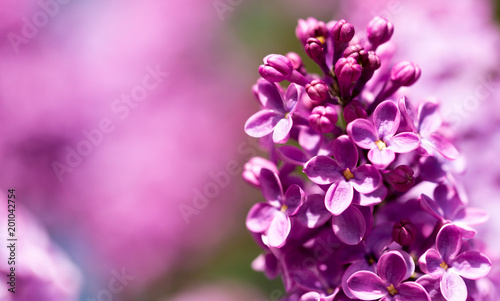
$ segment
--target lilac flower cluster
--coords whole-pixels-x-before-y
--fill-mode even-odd
[[[477,281],[487,276],[491,268],[491,262],[476,243],[474,226],[485,221],[488,215],[480,209],[469,207],[467,199],[451,171],[459,153],[450,141],[453,137],[445,135],[437,101],[423,100],[415,108],[400,88],[411,86],[419,79],[421,72],[416,63],[404,61],[392,65],[393,47],[386,47],[394,31],[392,23],[381,17],[375,17],[368,25],[365,36],[356,35],[354,26],[344,20],[325,23],[312,18],[299,21],[295,32],[306,53],[321,68],[323,75],[309,73],[297,53],[267,55],[259,69],[260,77],[252,90],[262,109],[247,120],[244,131],[249,135],[258,139],[270,158],[253,157],[244,167],[243,178],[261,191],[266,201],[253,205],[247,217],[246,226],[264,252],[253,263],[253,268],[273,278],[281,274],[287,294],[284,300],[316,301],[339,300],[465,300],[476,297]],[[286,90],[278,82],[290,82]]]

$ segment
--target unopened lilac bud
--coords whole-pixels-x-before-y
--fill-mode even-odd
[[[317,79],[312,81],[308,84],[305,87],[306,91],[308,95],[314,102],[318,103],[329,98],[329,90],[328,86],[321,80]]]
[[[313,109],[309,117],[309,123],[312,128],[317,131],[323,133],[327,133],[332,132],[335,127],[338,117],[337,112],[334,106],[330,105],[324,106],[318,106]]]
[[[348,124],[354,120],[359,118],[363,118],[366,119],[367,117],[367,113],[362,104],[357,100],[353,100],[346,106],[345,107],[343,113],[344,119],[346,122]]]
[[[376,55],[374,51],[369,51],[368,50],[367,55],[368,53],[366,61],[363,62],[363,67],[368,70],[376,70],[380,68],[381,64],[380,58]]]
[[[368,58],[368,53],[361,45],[357,44],[358,45],[352,45],[348,47],[344,50],[343,56],[346,57],[352,57],[358,61],[358,63],[363,64]]]
[[[309,38],[306,43],[305,47],[305,51],[310,58],[316,62],[319,63],[323,62],[324,60],[323,45],[321,41],[315,38]]]
[[[355,33],[355,29],[353,25],[342,19],[337,22],[333,27],[331,31],[334,41],[339,42],[347,43],[348,42],[353,38]]]
[[[340,58],[335,65],[335,73],[337,77],[342,98],[348,98],[351,94],[350,90],[353,85],[360,77],[362,72],[362,68],[353,57],[346,58]]]
[[[259,74],[265,79],[272,82],[279,82],[287,79],[291,74],[293,70],[293,65],[291,61],[286,57],[282,55],[274,54],[269,54],[264,59],[264,64],[259,66]]]
[[[264,168],[268,169],[278,174],[278,169],[274,163],[266,159],[259,157],[252,157],[244,166],[242,175],[244,180],[256,187],[260,187],[260,181],[259,179],[261,170]]]
[[[391,71],[391,79],[396,85],[401,86],[410,86],[414,84],[419,78],[421,74],[421,70],[415,63],[407,61],[402,61],[394,66]]]
[[[395,224],[393,228],[392,235],[393,240],[402,246],[410,246],[415,240],[417,232],[417,228],[409,219],[403,218],[399,222]]]
[[[286,54],[286,57],[291,61],[293,68],[293,69],[298,70],[302,68],[303,66],[303,62],[301,58],[297,53],[293,52],[290,52]]]
[[[396,191],[401,192],[405,192],[409,190],[415,183],[414,172],[409,166],[405,165],[401,165],[392,170],[388,172],[384,176],[387,181]]]
[[[372,49],[370,50],[375,50],[378,46],[390,40],[394,32],[394,28],[393,24],[386,19],[377,15],[376,17],[371,20],[368,25],[367,30],[367,37],[369,41],[372,45]]]

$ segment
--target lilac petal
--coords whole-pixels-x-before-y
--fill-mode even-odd
[[[342,180],[337,183],[332,184],[327,191],[325,197],[325,205],[328,210],[334,215],[338,215],[342,213],[351,204],[353,197],[353,188],[351,184],[343,180]]]
[[[395,251],[399,252],[405,261],[406,265],[406,273],[403,279],[408,279],[415,271],[415,263],[411,255],[406,252],[402,250],[397,250]]]
[[[393,242],[392,235],[392,230],[393,222],[385,222],[375,226],[373,230],[366,239],[366,246],[368,250],[375,254],[379,254],[385,249]]]
[[[283,114],[274,111],[266,110],[261,110],[253,115],[246,121],[244,129],[246,133],[250,136],[255,138],[259,138],[267,135],[273,132],[274,128],[283,117]]]
[[[353,203],[362,206],[371,206],[376,205],[380,203],[384,200],[387,195],[388,191],[385,185],[381,185],[381,186],[371,193],[367,194],[361,194],[357,192],[355,192],[353,199]]]
[[[431,135],[427,137],[427,139],[433,146],[437,151],[445,157],[451,160],[455,160],[459,157],[459,153],[458,151],[453,144],[452,144],[447,140],[441,136],[436,134],[431,134]]]
[[[291,84],[290,84],[287,90],[285,100],[286,98],[286,108],[287,112],[293,113],[295,111],[296,105],[298,102],[301,96],[302,88],[298,85],[294,83],[293,83]]]
[[[438,251],[441,255],[446,263],[448,263],[459,253],[462,243],[462,237],[461,232],[459,228],[452,224],[447,224],[442,227],[437,236],[436,241],[436,247]]]
[[[269,227],[267,232],[268,242],[269,246],[279,248],[284,245],[289,234],[291,229],[291,223],[289,217],[280,211],[277,211]]]
[[[283,191],[281,183],[279,178],[277,174],[269,169],[263,168],[260,173],[259,180],[260,180],[261,190],[264,197],[267,201],[277,204],[281,203],[283,199]]]
[[[308,153],[314,155],[318,153],[318,148],[319,150],[322,140],[322,134],[317,132],[313,129],[309,127],[305,127],[300,130],[298,140],[300,146]]]
[[[441,292],[444,297],[448,300],[459,301],[465,301],[468,295],[467,292],[467,288],[465,283],[463,279],[456,273],[450,270],[443,274],[441,279],[440,286]]]
[[[382,185],[382,177],[377,169],[369,164],[366,164],[359,167],[352,171],[354,178],[350,180],[350,184],[351,183],[355,190],[363,194],[371,193],[375,191],[379,187]]]
[[[426,102],[419,107],[418,118],[418,130],[421,135],[426,136],[438,130],[441,126],[442,122],[441,117],[439,111],[439,104],[431,102]]]
[[[260,79],[257,84],[258,97],[263,106],[269,110],[274,110],[272,111],[280,112],[284,114],[285,112],[284,102],[280,91],[276,84],[263,79]]]
[[[440,163],[436,157],[424,157],[419,160],[420,166],[420,175],[424,180],[436,183],[441,183],[445,181],[447,176],[446,172],[443,170],[441,162]]]
[[[387,145],[387,148],[397,153],[407,153],[414,150],[418,148],[420,144],[420,139],[417,134],[408,132],[403,132],[393,137],[386,141]]]
[[[444,271],[444,270],[440,265],[443,261],[442,257],[441,256],[436,249],[428,249],[419,259],[419,266],[422,271],[427,274],[430,274],[435,277],[439,277]]]
[[[454,261],[452,265],[454,270],[461,276],[468,279],[476,280],[485,277],[489,273],[492,264],[488,257],[481,253],[474,251],[467,251],[458,255]]]
[[[303,171],[309,178],[313,182],[320,185],[325,184],[330,184],[338,181],[343,179],[344,177],[337,162],[331,158],[326,156],[315,156],[306,163],[304,167]]]
[[[389,138],[393,136],[397,131],[399,127],[400,121],[400,113],[397,106],[392,101],[386,100],[379,104],[374,111],[373,116],[374,125],[378,132],[378,137],[382,138],[384,141]]]
[[[320,301],[321,295],[319,293],[315,292],[308,292],[300,297],[299,301]]]
[[[304,192],[301,187],[296,184],[292,184],[287,190],[285,194],[285,199],[283,204],[287,206],[286,213],[290,216],[292,216],[296,214],[300,208],[304,201],[305,195],[304,197]]]
[[[489,217],[488,213],[484,210],[479,208],[467,207],[458,212],[455,216],[454,222],[457,223],[469,225],[477,225],[481,224],[485,222],[489,219]]]
[[[262,233],[266,231],[271,223],[277,211],[277,209],[267,203],[258,203],[253,205],[249,212],[247,216],[246,225],[249,231],[256,233]]]
[[[378,135],[375,128],[372,123],[365,119],[359,119],[355,120],[348,124],[347,128],[347,132],[349,136],[355,143],[355,144],[364,149],[371,149],[376,147],[375,141],[379,140]]]
[[[394,251],[389,251],[381,256],[377,264],[377,272],[381,279],[388,283],[396,285],[400,283],[404,279],[407,271],[407,267],[406,262],[400,252]]]
[[[280,146],[277,150],[280,157],[284,162],[289,163],[296,165],[304,165],[307,161],[308,159],[306,154],[299,148],[295,146],[289,145]]]
[[[357,245],[363,238],[365,234],[366,230],[366,223],[363,215],[357,208],[353,206],[349,206],[342,214],[332,217],[332,227],[335,234],[343,243],[350,245]]]
[[[273,136],[273,141],[276,143],[285,143],[288,138],[291,129],[293,125],[293,122],[290,114],[286,118],[282,118],[276,125],[274,129]]]
[[[372,272],[366,271],[359,271],[355,273],[348,279],[347,284],[352,294],[357,298],[364,300],[373,300],[378,299],[385,296],[388,292],[384,281],[378,276]]]
[[[375,272],[375,267],[370,265],[369,265],[367,261],[363,259],[355,262],[350,265],[346,270],[343,275],[342,280],[342,288],[344,292],[349,298],[354,299],[355,297],[352,293],[348,286],[347,282],[351,275],[359,271],[366,271]]]
[[[455,188],[444,184],[441,184],[435,188],[433,196],[437,204],[442,208],[444,213],[443,218],[451,219],[466,205],[459,197]]]
[[[307,197],[306,201],[301,207],[297,215],[297,221],[309,228],[315,228],[320,226],[324,224],[331,218],[332,214],[327,210],[325,206],[324,197],[318,194],[314,194]]]
[[[368,152],[368,157],[371,162],[378,168],[384,168],[391,164],[394,161],[395,157],[395,152],[387,148],[380,150],[376,147],[375,147]]]
[[[435,278],[429,275],[423,275],[416,280],[416,283],[422,285],[427,292],[432,301],[446,301],[442,295],[440,289],[440,278]]]
[[[423,194],[418,198],[418,202],[422,209],[437,219],[443,221],[444,219],[443,220],[444,213],[442,209],[438,204],[438,203],[424,194]]]
[[[397,287],[398,293],[398,299],[395,300],[402,300],[423,301],[431,301],[430,297],[424,288],[424,287],[417,283],[413,282],[406,282],[401,284]]]
[[[407,107],[406,100],[406,96],[405,98],[404,96],[399,99],[398,104],[399,109],[402,116],[405,120],[408,125],[413,132],[416,132],[416,130],[414,122],[415,119],[413,118],[411,109],[408,109]]]
[[[345,170],[346,168],[353,169],[356,167],[358,160],[358,150],[355,144],[351,141],[347,135],[342,135],[335,140],[333,144],[333,155],[342,170]]]

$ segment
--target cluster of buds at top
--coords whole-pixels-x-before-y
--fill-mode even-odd
[[[477,244],[471,243],[477,231],[472,227],[485,221],[488,215],[480,209],[470,208],[457,180],[451,171],[460,153],[441,131],[443,126],[437,102],[425,100],[414,106],[399,88],[413,85],[421,75],[420,67],[411,61],[393,62],[393,47],[384,47],[394,33],[394,26],[383,17],[375,17],[368,25],[365,38],[356,36],[355,27],[344,20],[325,23],[312,18],[299,21],[296,32],[305,52],[322,70],[322,74],[310,74],[297,53],[267,55],[259,69],[261,77],[252,89],[262,109],[247,119],[245,130],[248,135],[259,139],[269,158],[254,157],[245,166],[243,178],[261,191],[265,201],[255,204],[248,213],[246,226],[264,252],[253,263],[253,268],[272,278],[281,275],[287,294],[283,300],[315,301],[338,300],[412,300],[448,300],[482,300],[478,293],[478,279],[486,280],[492,264]],[[279,82],[289,81],[286,90]]]

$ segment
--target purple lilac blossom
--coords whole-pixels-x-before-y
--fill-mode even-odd
[[[442,131],[442,120],[437,101],[421,101],[417,113],[405,92],[425,74],[416,62],[405,60],[394,62],[395,47],[391,40],[396,27],[387,18],[375,17],[367,26],[366,39],[346,20],[322,22],[315,19],[299,20],[296,33],[306,53],[318,65],[323,74],[310,74],[306,65],[294,54],[291,64],[280,57],[274,68],[287,70],[267,84],[280,104],[279,119],[286,115],[286,107],[278,80],[294,81],[289,70],[289,64],[307,79],[307,83],[295,82],[298,89],[304,87],[306,92],[296,99],[293,117],[285,140],[269,139],[276,122],[268,122],[260,139],[265,144],[272,166],[277,166],[277,172],[261,168],[259,189],[268,203],[255,204],[250,211],[247,226],[256,241],[264,250],[252,266],[272,278],[281,274],[287,294],[282,300],[430,300],[436,298],[464,300],[469,296],[479,296],[476,288],[487,283],[491,261],[482,251],[472,227],[485,221],[488,217],[484,211],[469,207],[465,194],[454,173],[459,151],[451,144],[453,133]],[[271,244],[266,234],[273,222],[280,225],[280,238]],[[267,100],[263,101],[258,87],[255,94],[263,110],[271,110]],[[290,191],[296,191],[291,212],[285,201]],[[434,191],[434,200],[426,196]],[[263,85],[263,79],[258,79],[257,86]],[[454,285],[459,289],[449,292]]]

